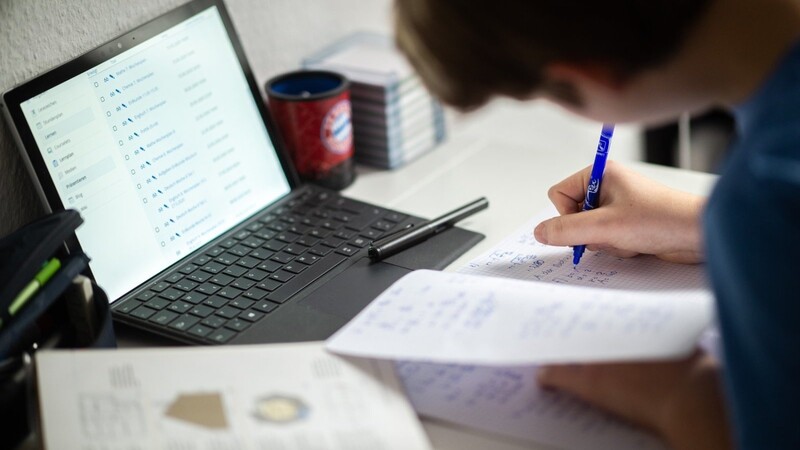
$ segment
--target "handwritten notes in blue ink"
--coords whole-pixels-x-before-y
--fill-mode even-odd
[[[573,450],[613,449],[618,450],[663,450],[667,447],[653,435],[616,419],[564,393],[539,388],[535,380],[536,367],[487,367],[402,361],[396,363],[397,372],[404,384],[406,392],[415,410],[422,416],[442,419],[485,431]]]
[[[640,256],[633,258],[619,258],[602,251],[586,253],[577,268],[572,263],[572,248],[547,246],[536,241],[532,231],[539,222],[558,214],[554,208],[548,208],[539,214],[484,254],[474,259],[457,271],[462,273],[590,287],[637,291],[662,291],[679,289],[708,290],[706,277],[702,266],[669,263],[652,256]]]
[[[661,291],[627,291],[429,271],[415,271],[405,276],[383,293],[327,342],[327,348],[337,353],[373,358],[487,365],[529,365],[533,364],[675,358],[688,354],[694,347],[699,336],[713,319],[711,295],[704,289],[676,289]]]

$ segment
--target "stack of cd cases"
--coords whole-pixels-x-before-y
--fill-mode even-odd
[[[418,77],[389,37],[373,33],[361,32],[348,36],[304,60],[303,65],[306,69],[334,71],[344,75],[351,81],[351,94],[355,157],[358,162],[378,167],[391,169],[399,167],[431,150],[445,138],[445,121],[443,108],[426,90]]]

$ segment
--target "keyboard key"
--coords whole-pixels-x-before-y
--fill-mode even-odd
[[[155,310],[160,310],[168,306],[171,303],[167,300],[162,298],[152,298],[152,299],[145,303],[145,306]]]
[[[282,252],[281,252],[274,255],[269,260],[274,261],[282,264],[286,264],[294,258],[294,256],[288,253]]]
[[[186,312],[192,308],[192,304],[181,300],[182,301],[177,301],[169,305],[167,309],[174,312],[182,314]]]
[[[228,252],[240,257],[249,254],[252,250],[252,248],[239,244],[234,247],[229,249]]]
[[[351,246],[347,245],[343,245],[343,246],[336,250],[336,253],[341,254],[347,256],[351,256],[358,252],[358,248]]]
[[[334,237],[344,240],[347,240],[352,238],[355,236],[355,232],[350,231],[346,230],[340,230],[334,234]]]
[[[301,238],[296,241],[296,244],[299,244],[308,247],[312,247],[316,245],[316,244],[320,242],[320,239],[308,236],[304,236],[306,237]]]
[[[263,270],[270,273],[280,269],[283,265],[280,263],[273,261],[265,261],[260,264],[259,263],[258,269]]]
[[[280,233],[274,238],[276,239],[283,242],[288,243],[292,243],[294,242],[301,237],[299,234],[294,233],[290,231],[285,231]]]
[[[323,239],[327,237],[330,233],[321,229],[313,229],[308,232],[308,235],[314,237],[314,238]]]
[[[325,256],[331,252],[333,248],[331,248],[320,244],[310,249],[309,252],[318,256]]]
[[[372,227],[380,230],[385,232],[390,230],[394,227],[394,223],[387,222],[385,221],[380,220],[378,221],[377,221],[371,225]]]
[[[169,282],[171,284],[176,282],[183,278],[183,275],[177,272],[175,272],[165,278],[165,281]]]
[[[198,267],[197,265],[192,264],[188,264],[179,269],[179,272],[185,275],[187,275],[195,271]]]
[[[309,266],[305,266],[307,265],[296,263],[290,263],[283,267],[283,270],[290,272],[294,274],[299,274]]]
[[[221,273],[225,268],[225,266],[215,261],[212,261],[202,267],[202,270],[210,273],[213,274]]]
[[[267,313],[271,312],[277,308],[278,306],[277,304],[267,301],[262,301],[257,303],[253,308],[263,313]]]
[[[268,223],[273,221],[277,218],[275,215],[271,214],[266,214],[257,220],[263,223]]]
[[[184,292],[180,290],[174,288],[170,288],[158,294],[160,297],[173,301],[178,299],[182,297],[184,294]]]
[[[261,223],[257,222],[254,222],[249,225],[246,228],[248,231],[255,232],[259,230],[265,226]]]
[[[290,280],[294,276],[292,273],[284,271],[285,270],[279,270],[281,271],[277,271],[269,276],[270,279],[284,283]]]
[[[339,247],[344,241],[332,237],[322,241],[320,244],[334,249]]]
[[[138,294],[136,298],[142,301],[146,301],[153,297],[157,295],[157,293],[149,290],[146,290]]]
[[[307,250],[307,247],[297,244],[289,244],[288,246],[283,249],[283,252],[296,256],[302,254],[303,252]]]
[[[231,307],[232,306],[241,309],[247,309],[251,307],[255,302],[254,300],[250,300],[242,297],[234,300],[229,303]]]
[[[263,247],[268,250],[275,252],[281,251],[286,245],[286,244],[282,242],[275,239],[271,239],[273,240],[266,241]]]
[[[223,273],[234,277],[237,278],[241,277],[243,274],[247,272],[247,269],[243,267],[234,265],[226,268],[223,272]]]
[[[215,331],[211,328],[200,324],[198,324],[191,327],[188,332],[189,334],[200,337],[204,337],[213,331]]]
[[[196,291],[206,295],[210,295],[214,294],[221,289],[221,287],[216,285],[209,282],[208,282],[201,285],[196,288]]]
[[[188,312],[191,314],[203,318],[207,317],[214,313],[215,309],[205,305],[196,305]]]
[[[251,235],[251,232],[245,229],[243,229],[235,233],[233,237],[238,240],[242,240],[245,239]]]
[[[225,323],[225,319],[218,316],[211,316],[201,321],[201,324],[213,328],[217,328],[221,326]]]
[[[211,277],[211,274],[198,270],[187,276],[188,279],[199,283],[203,283]]]
[[[209,281],[220,286],[226,286],[234,280],[234,278],[226,274],[218,274],[214,276],[209,280]]]
[[[265,260],[270,257],[275,253],[271,251],[263,248],[259,248],[252,251],[248,256],[249,257],[257,259],[261,261]]]
[[[181,300],[187,302],[191,304],[197,304],[205,300],[208,296],[197,292],[190,292],[185,295]]]
[[[264,240],[269,240],[273,238],[278,233],[274,231],[264,228],[255,233],[254,236]]]
[[[184,279],[174,284],[173,287],[186,292],[190,291],[199,285],[200,284],[196,282],[191,280]]]
[[[331,231],[335,231],[340,227],[340,223],[335,221],[326,220],[326,221],[321,222],[320,225],[321,227]]]
[[[216,314],[225,318],[230,319],[236,317],[241,311],[238,309],[228,305],[226,305],[226,306],[217,311]]]
[[[258,288],[263,289],[267,291],[272,291],[281,286],[283,284],[274,280],[266,279],[256,285]]]
[[[266,296],[268,292],[264,290],[260,289],[256,287],[253,287],[244,293],[243,296],[253,300],[260,300]]]
[[[407,218],[407,215],[398,213],[396,212],[390,212],[390,213],[386,215],[382,220],[398,223],[402,221],[406,218]]]
[[[207,251],[206,250],[206,255],[214,257],[216,257],[223,253],[224,253],[225,249],[223,247],[217,246],[213,248]]]
[[[295,258],[295,262],[299,262],[307,265],[311,265],[315,263],[320,260],[320,257],[316,255],[309,253],[307,253]]]
[[[149,321],[160,324],[165,325],[169,323],[180,315],[177,313],[166,310],[162,310],[155,314],[150,317]]]
[[[250,322],[254,322],[260,319],[264,316],[264,313],[259,312],[254,310],[249,310],[241,313],[238,317],[242,319]]]
[[[132,316],[141,319],[145,320],[157,312],[156,311],[145,306],[140,306],[134,309],[130,314]]]
[[[235,335],[234,331],[228,329],[220,328],[207,335],[206,338],[211,340],[217,343],[224,343],[228,341]]]
[[[216,309],[222,308],[224,306],[228,303],[228,300],[222,297],[217,296],[213,296],[203,301],[202,305],[210,306]]]
[[[128,299],[123,303],[119,306],[113,310],[124,313],[130,313],[134,309],[143,303],[137,299]]]
[[[180,331],[185,331],[197,323],[200,319],[194,316],[185,314],[172,321],[169,325],[169,327]]]
[[[371,241],[361,236],[355,238],[349,242],[350,245],[355,247],[362,248],[366,247],[370,242]]]
[[[160,282],[155,283],[148,288],[153,291],[154,291],[159,293],[167,289],[170,285],[170,284],[164,281],[160,281]]]
[[[237,331],[242,331],[249,327],[250,323],[247,322],[242,320],[236,319],[234,319],[225,324],[225,328],[226,328]]]
[[[236,245],[237,243],[236,239],[231,238],[227,238],[222,243],[221,241],[220,246],[227,249],[232,247]]]
[[[242,241],[242,244],[253,249],[261,247],[265,242],[265,240],[250,236],[247,240]]]
[[[233,287],[238,289],[245,290],[246,290],[255,285],[255,281],[246,279],[237,279],[228,286]]]
[[[379,238],[383,233],[375,229],[369,229],[361,232],[361,235],[369,240],[375,240]]]
[[[230,286],[228,286],[221,289],[218,293],[219,296],[228,299],[233,299],[239,296],[243,291]]]
[[[345,223],[349,222],[352,220],[352,216],[349,214],[340,212],[334,214],[333,217],[334,220]]]
[[[263,271],[259,269],[251,269],[251,270],[247,272],[244,276],[249,279],[252,280],[256,281],[260,281],[265,278],[268,274],[268,272]]]
[[[267,229],[268,228],[274,231],[279,232],[285,231],[288,226],[285,222],[275,221],[274,221],[267,225]]]
[[[228,266],[235,263],[239,260],[239,257],[227,252],[225,253],[220,255],[216,257],[214,261],[215,261],[226,266]]]
[[[261,261],[261,260],[255,258],[250,256],[248,256],[241,258],[237,263],[237,265],[250,269],[251,269],[257,266]]]
[[[192,263],[197,266],[202,266],[208,263],[212,258],[206,255],[201,255],[193,260]]]

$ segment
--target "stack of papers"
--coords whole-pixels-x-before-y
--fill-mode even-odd
[[[383,168],[396,168],[431,150],[445,138],[445,123],[443,107],[427,92],[416,74],[388,37],[370,33],[358,33],[349,36],[304,60],[303,64],[306,69],[335,71],[344,75],[351,81],[351,97],[353,116],[355,158],[359,162]]]
[[[393,360],[413,406],[418,414],[505,436],[572,450],[662,450],[667,447],[656,436],[619,420],[564,393],[539,389],[535,379],[538,364],[680,358],[692,352],[702,338],[712,350],[716,343],[707,331],[713,320],[713,304],[702,266],[672,264],[647,256],[626,259],[599,252],[587,253],[577,268],[572,265],[572,249],[546,246],[536,241],[531,233],[538,222],[558,213],[548,209],[456,273],[420,271],[409,274],[390,287],[326,343],[328,349],[340,354]]]

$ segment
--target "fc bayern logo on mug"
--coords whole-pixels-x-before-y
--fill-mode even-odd
[[[321,129],[321,139],[326,148],[330,151],[337,154],[343,154],[351,150],[353,138],[351,116],[351,105],[349,100],[341,100],[333,106],[323,119]]]

